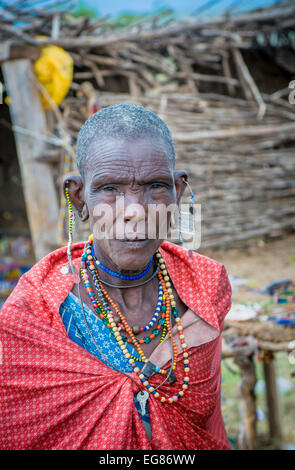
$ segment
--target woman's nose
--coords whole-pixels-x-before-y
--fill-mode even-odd
[[[140,190],[135,193],[125,195],[124,200],[124,221],[126,222],[130,221],[137,222],[143,220],[145,220],[146,216],[146,209],[143,203],[143,198]]]

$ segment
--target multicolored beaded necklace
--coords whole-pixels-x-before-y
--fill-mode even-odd
[[[110,328],[119,346],[148,393],[152,394],[162,402],[173,403],[183,396],[188,387],[189,379],[189,362],[187,348],[185,341],[176,303],[172,291],[172,285],[166,267],[164,259],[158,251],[155,256],[160,267],[158,278],[161,283],[165,302],[165,309],[161,313],[165,315],[165,326],[172,341],[173,349],[172,367],[169,372],[154,365],[146,358],[140,346],[141,342],[136,340],[134,332],[121,312],[118,307],[108,294],[101,281],[92,254],[93,235],[91,236],[86,245],[82,258],[80,271],[82,279],[95,311]],[[171,313],[175,320],[182,348],[184,368],[184,376],[182,388],[178,393],[171,397],[167,398],[163,396],[157,391],[166,380],[170,377],[172,370],[176,368],[177,348],[175,340],[172,336],[171,327]],[[119,329],[123,326],[128,335],[131,342],[141,357],[141,361],[146,363],[142,370],[135,364],[136,359],[130,355]],[[168,377],[156,388],[152,387],[147,379],[151,376],[153,372],[165,374]],[[99,299],[94,294],[89,279],[87,268],[91,274]],[[115,316],[112,309],[116,312]]]

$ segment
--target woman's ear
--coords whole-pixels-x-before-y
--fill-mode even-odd
[[[183,170],[179,171],[175,171],[174,174],[174,182],[176,190],[176,196],[177,204],[179,205],[181,198],[184,192],[186,186],[185,181],[187,181],[188,175],[187,177],[187,172]]]
[[[63,187],[64,195],[66,186],[69,192],[70,199],[73,205],[76,210],[81,221],[86,221],[89,217],[89,213],[88,208],[84,200],[83,195],[83,182],[81,176],[72,176],[68,177],[64,180]]]

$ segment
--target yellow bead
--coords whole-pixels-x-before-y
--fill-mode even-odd
[[[160,264],[165,263],[164,259],[161,257],[160,259],[159,257],[159,262]]]
[[[154,395],[156,398],[159,397],[159,393],[157,391]]]
[[[144,381],[143,384],[145,386],[149,385],[149,382],[148,381]]]
[[[169,281],[170,280],[169,276],[164,276],[164,281]]]
[[[183,364],[189,364],[189,360],[187,359],[186,358],[183,362],[185,363]]]
[[[175,301],[171,301],[171,306],[174,307],[176,306],[176,302]]]
[[[173,398],[169,398],[168,401],[168,403],[172,404],[174,402]]]
[[[162,397],[160,401],[163,403],[166,402],[166,398],[164,397]]]
[[[170,282],[166,282],[166,286],[167,288],[171,287],[171,283]],[[167,277],[166,275],[165,277]]]
[[[135,373],[138,373],[141,369],[139,367],[135,367],[134,370]]]
[[[184,394],[183,390],[182,392],[181,390],[179,393],[180,396],[183,396]]]
[[[172,294],[172,288],[168,288],[167,290],[168,294]]]
[[[160,268],[161,270],[165,270],[166,267],[165,264],[160,264]]]
[[[166,269],[162,271],[162,275],[165,276],[168,274],[167,270]]]
[[[183,383],[182,388],[186,390],[188,387],[188,385],[187,384],[184,384]]]
[[[134,359],[130,358],[132,359],[129,359],[129,363],[132,364],[134,363]]]
[[[154,391],[154,388],[152,387],[150,387],[149,390],[150,393]]]
[[[139,379],[143,379],[145,376],[142,374],[140,374],[139,377]]]
[[[188,353],[186,351],[184,354],[183,352],[183,357],[187,358],[188,357]]]
[[[189,377],[187,376],[185,376],[183,380],[187,382],[189,381]]]

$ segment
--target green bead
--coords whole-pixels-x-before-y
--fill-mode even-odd
[[[175,307],[172,307],[172,313],[174,317],[178,317],[179,316],[178,311],[179,310]]]
[[[160,330],[159,329],[155,329],[151,332],[156,336],[158,336],[160,332]]]
[[[108,318],[104,317],[103,320],[102,320],[105,325],[107,325],[109,322]]]
[[[165,318],[161,318],[158,323],[161,325],[164,325],[166,323],[166,319]]]
[[[122,338],[123,342],[127,342],[127,337],[122,336]]]
[[[162,306],[161,308],[161,312],[165,313],[166,311],[166,306]]]
[[[147,336],[143,338],[145,343],[147,344],[151,342],[151,338]]]

